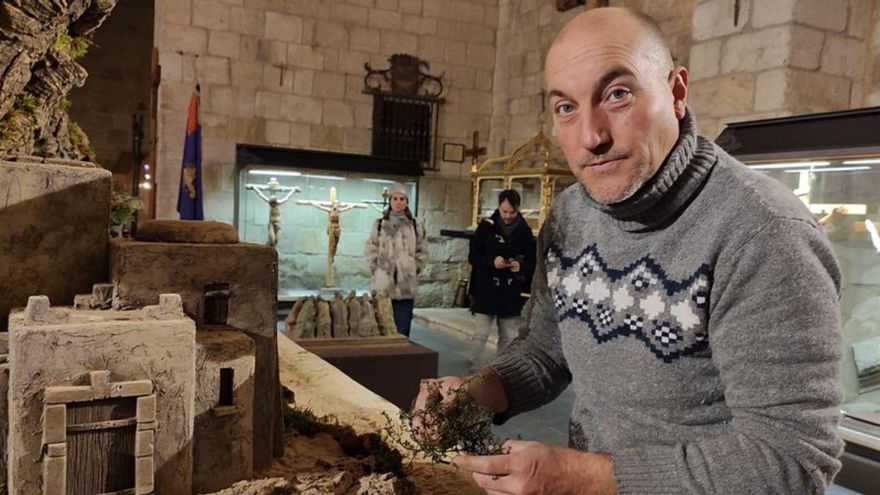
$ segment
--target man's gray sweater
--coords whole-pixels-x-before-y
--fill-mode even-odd
[[[842,443],[836,432],[839,399],[838,368],[841,352],[838,291],[840,274],[833,253],[811,213],[782,185],[749,169],[697,134],[690,113],[682,120],[679,141],[657,173],[631,198],[615,205],[595,204],[579,183],[560,194],[540,234],[537,268],[521,337],[491,365],[503,382],[510,407],[498,420],[548,403],[571,382],[576,395],[570,423],[570,444],[576,449],[611,453],[619,494],[821,494],[838,470]]]

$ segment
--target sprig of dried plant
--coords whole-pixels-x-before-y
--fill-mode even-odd
[[[481,455],[501,454],[503,441],[496,438],[491,431],[493,413],[488,409],[478,404],[467,391],[469,380],[461,387],[452,391],[451,397],[444,400],[440,391],[439,382],[431,382],[427,384],[428,395],[424,409],[409,411],[401,410],[395,422],[389,414],[383,412],[386,422],[383,431],[384,435],[410,453],[412,459],[421,455],[436,463],[448,463],[451,457],[462,454]],[[470,380],[480,379],[475,377]]]

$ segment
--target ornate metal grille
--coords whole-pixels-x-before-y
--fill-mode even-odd
[[[434,158],[439,105],[443,100],[440,96],[443,90],[442,77],[428,74],[429,66],[427,62],[406,54],[394,54],[388,60],[392,66],[381,70],[373,69],[369,63],[365,64],[364,92],[374,96],[372,153],[375,157],[418,161],[431,167]]]
[[[372,154],[376,157],[412,160],[428,163],[432,162],[434,136],[433,129],[436,129],[437,111],[437,101],[416,98],[374,94]]]

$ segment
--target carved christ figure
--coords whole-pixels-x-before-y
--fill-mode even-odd
[[[330,201],[301,200],[297,200],[296,203],[312,206],[328,213],[328,224],[327,228],[328,242],[328,262],[325,282],[327,287],[333,287],[333,264],[337,250],[338,243],[341,235],[340,218],[341,213],[353,208],[365,208],[368,206],[363,203],[344,203],[337,200],[336,187],[330,187]]]
[[[267,245],[274,247],[278,241],[278,234],[281,228],[281,213],[280,206],[289,200],[293,194],[300,192],[300,187],[282,187],[275,177],[271,177],[265,186],[257,186],[249,183],[246,188],[253,191],[265,202],[270,206],[268,229],[268,238]],[[275,196],[278,191],[287,191],[286,195],[280,199]],[[268,195],[263,192],[262,190],[268,190]]]

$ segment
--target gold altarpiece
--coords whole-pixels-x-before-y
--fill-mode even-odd
[[[497,206],[498,194],[504,189],[513,189],[518,191],[522,198],[521,213],[533,230],[537,231],[549,213],[553,199],[567,187],[577,181],[568,167],[560,149],[544,134],[542,129],[537,134],[508,155],[488,158],[481,163],[474,162],[471,169],[472,185],[472,216],[471,227],[475,228],[481,218],[491,216]]]

